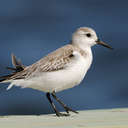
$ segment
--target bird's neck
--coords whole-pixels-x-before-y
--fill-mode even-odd
[[[85,45],[87,46],[84,45],[83,47],[83,45],[79,43],[74,43],[72,40],[71,44],[79,48],[90,55],[92,55],[92,53],[91,46]]]
[[[88,55],[92,57],[92,52],[91,47],[86,47],[84,50],[88,52],[86,53],[90,54]]]
[[[85,52],[88,56],[89,57],[91,62],[92,62],[93,57],[91,47],[87,47],[89,46],[85,47],[80,47],[84,52],[85,50]]]
[[[89,60],[90,62],[91,63],[93,59],[92,51],[90,46],[85,46],[87,47],[80,45],[79,45],[75,43],[71,42],[71,44],[80,49],[81,49]]]

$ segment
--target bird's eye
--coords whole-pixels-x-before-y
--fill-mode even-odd
[[[91,34],[89,33],[86,34],[87,37],[91,37]]]

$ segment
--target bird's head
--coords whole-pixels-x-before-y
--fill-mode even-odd
[[[80,46],[78,47],[85,49],[83,48],[94,46],[96,44],[101,45],[110,49],[112,49],[112,47],[105,43],[99,40],[99,38],[97,36],[95,31],[91,28],[86,27],[82,27],[78,29],[73,33],[72,39],[72,43],[78,46]]]

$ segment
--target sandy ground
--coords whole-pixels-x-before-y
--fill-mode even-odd
[[[23,116],[19,115],[20,116],[0,116],[0,128],[128,128],[128,109],[126,108],[122,108],[124,109],[118,109],[100,110],[93,110],[83,111],[79,111],[79,114],[77,114],[71,113],[71,116],[67,117],[57,117],[53,114],[36,116],[37,115],[25,116],[27,115]]]

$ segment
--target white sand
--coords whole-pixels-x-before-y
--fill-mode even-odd
[[[0,119],[0,128],[128,128],[128,109],[126,108],[122,109],[118,109],[102,110],[97,110],[81,111],[77,114],[71,113],[71,116],[69,117],[57,117],[53,114],[37,116],[36,115],[28,116],[1,116]]]

